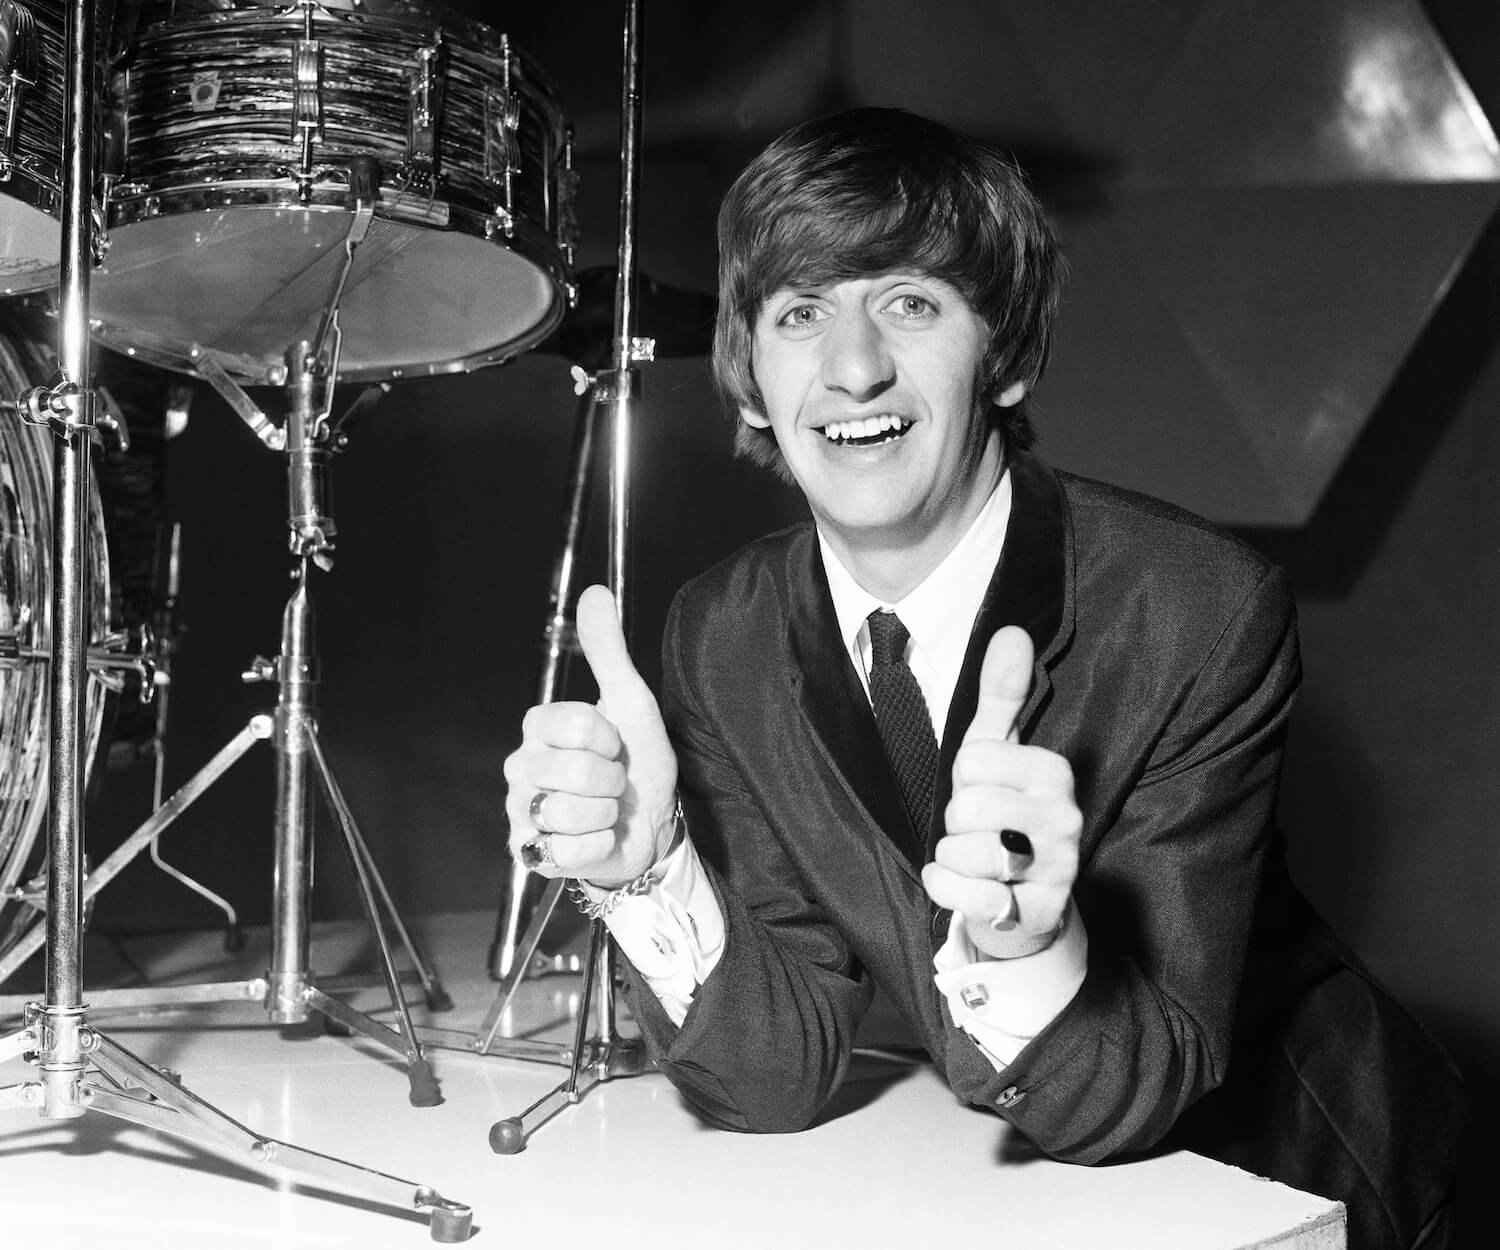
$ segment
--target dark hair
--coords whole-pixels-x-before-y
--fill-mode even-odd
[[[714,379],[730,404],[763,412],[764,402],[752,372],[753,326],[765,296],[786,285],[815,285],[908,269],[943,279],[958,289],[987,325],[990,337],[975,393],[992,397],[1018,381],[1033,386],[1045,367],[1065,269],[1050,223],[1016,164],[995,149],[939,123],[896,109],[860,108],[795,126],[776,139],[745,168],[726,195],[719,214],[719,304],[713,348]],[[786,464],[771,432],[739,421],[736,451],[787,476]],[[1008,449],[1025,450],[1034,439],[1024,400],[1011,408],[988,407],[987,418],[998,422]]]

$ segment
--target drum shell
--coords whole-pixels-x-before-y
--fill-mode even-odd
[[[47,430],[23,424],[14,414],[0,413],[0,635],[45,658],[52,650],[53,446]],[[32,848],[46,815],[50,750],[48,734],[49,666],[43,657],[0,662],[0,897],[28,873]],[[91,641],[105,636],[109,614],[109,564],[99,491],[91,479],[86,516],[88,550],[85,618]],[[10,397],[46,380],[53,373],[52,354],[17,331],[8,315],[0,318],[0,385]],[[85,756],[91,765],[97,753],[105,715],[105,689],[99,681],[89,681],[83,710]]]
[[[356,260],[342,308],[342,379],[359,380],[468,369],[505,360],[543,339],[561,319],[571,279],[571,174],[565,167],[565,127],[543,75],[500,33],[465,19],[315,9],[320,125],[306,168],[295,136],[298,104],[294,49],[305,33],[299,13],[249,7],[154,23],[138,33],[116,90],[124,112],[124,176],[108,203],[110,251],[94,285],[93,312],[102,341],[158,363],[192,369],[195,351],[210,350],[233,376],[275,383],[284,352],[314,331],[331,288],[336,256],[350,217],[349,163],[372,157],[382,172],[375,227]],[[430,169],[409,137],[424,57],[434,58],[425,83],[439,96]],[[389,309],[399,310],[386,342],[362,343],[362,332]],[[443,284],[427,291],[422,280],[439,269]],[[246,297],[243,280],[258,276],[263,284]],[[283,285],[266,270],[281,263],[287,268]]]

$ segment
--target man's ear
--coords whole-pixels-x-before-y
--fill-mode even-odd
[[[997,407],[1007,408],[1015,405],[1020,402],[1027,392],[1028,386],[1024,381],[1017,381],[996,394],[994,401]]]
[[[741,420],[751,427],[762,429],[769,428],[771,424],[770,419],[763,413],[747,405],[741,405],[739,411]]]

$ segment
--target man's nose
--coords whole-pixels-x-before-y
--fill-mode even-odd
[[[895,379],[895,365],[879,325],[865,309],[840,309],[825,336],[822,363],[822,380],[829,389],[839,391],[858,401],[873,399],[891,386]]]

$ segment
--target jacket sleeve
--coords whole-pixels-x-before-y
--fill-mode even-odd
[[[631,1003],[657,1065],[700,1112],[719,1127],[758,1132],[796,1131],[807,1126],[828,1101],[847,1073],[855,1030],[872,996],[872,985],[842,935],[802,885],[699,702],[682,660],[680,598],[668,621],[664,650],[662,706],[679,762],[679,786],[691,836],[709,874],[725,920],[725,942],[721,960],[697,993],[680,1029],[672,1024],[648,989],[632,992]]]
[[[1083,986],[1070,1005],[1001,1072],[986,1071],[969,1047],[950,1050],[949,1081],[968,1100],[993,1106],[1053,1158],[1088,1163],[1148,1148],[1164,1135],[1184,1109],[1225,1079],[1238,994],[1273,831],[1273,815],[1286,722],[1300,676],[1291,596],[1283,574],[1273,568],[1262,576],[1151,730],[1143,767],[1085,846],[1074,896],[1090,935],[1089,967]]]

